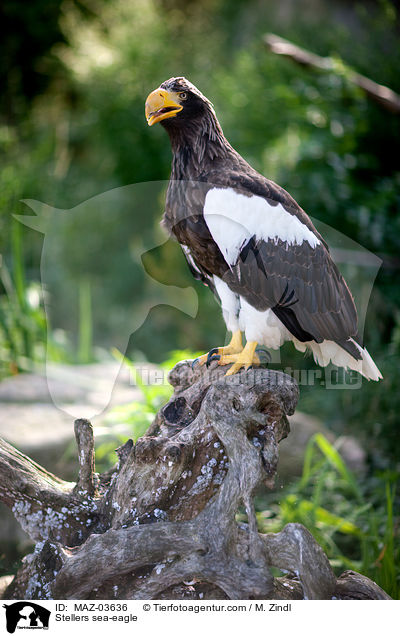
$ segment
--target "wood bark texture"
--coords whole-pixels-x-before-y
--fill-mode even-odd
[[[4,599],[272,599],[390,598],[375,583],[353,572],[346,572],[337,580],[323,551],[306,528],[299,524],[288,524],[279,534],[259,534],[252,497],[260,486],[273,487],[278,463],[278,443],[290,433],[287,415],[293,414],[298,398],[298,388],[293,379],[283,373],[266,369],[253,369],[225,378],[226,369],[216,366],[192,368],[191,361],[182,361],[168,375],[175,394],[159,412],[146,434],[134,444],[130,439],[117,451],[118,463],[106,473],[95,474],[93,430],[88,420],[76,420],[75,427],[80,469],[76,484],[63,481],[45,470],[5,442],[0,441],[0,499],[8,505],[21,525],[36,542],[34,552],[25,557],[18,572],[3,594]],[[287,572],[286,576],[274,577],[270,570],[271,566]],[[238,510],[246,512],[247,523],[237,522]]]

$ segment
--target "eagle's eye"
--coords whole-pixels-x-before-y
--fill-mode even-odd
[[[179,92],[178,95],[181,101],[182,100],[186,100],[188,96],[186,92]]]

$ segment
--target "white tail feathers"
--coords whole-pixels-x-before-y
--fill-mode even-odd
[[[369,380],[380,381],[378,380],[384,379],[382,375],[369,353],[366,348],[363,348],[357,343],[352,339],[351,340],[359,350],[362,356],[362,360],[357,362],[361,362],[362,366],[361,374]]]
[[[350,340],[357,348],[362,356],[362,360],[357,360],[339,345],[332,341],[326,340],[321,343],[312,342],[302,343],[294,339],[294,343],[297,349],[305,352],[306,346],[312,350],[314,359],[320,366],[325,367],[331,362],[339,367],[343,367],[347,370],[355,370],[369,380],[378,381],[383,377],[367,350],[351,339]]]

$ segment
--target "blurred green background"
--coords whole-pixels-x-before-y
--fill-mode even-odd
[[[399,392],[400,350],[400,207],[400,116],[381,108],[348,80],[352,69],[400,93],[400,14],[397,3],[389,0],[359,1],[323,0],[33,0],[3,0],[0,9],[0,255],[0,378],[23,371],[44,360],[47,335],[51,359],[76,363],[101,359],[119,342],[121,329],[131,319],[132,301],[145,299],[147,290],[143,269],[131,257],[143,233],[158,245],[164,240],[158,224],[162,213],[162,197],[139,218],[133,218],[128,204],[109,210],[106,223],[93,224],[93,216],[79,218],[57,237],[48,290],[58,289],[51,324],[46,324],[40,280],[40,259],[44,236],[15,222],[12,214],[30,214],[22,199],[36,199],[56,208],[69,209],[104,191],[135,183],[168,179],[171,155],[168,139],[161,127],[148,128],[144,118],[144,102],[149,92],[170,76],[185,75],[212,101],[229,142],[257,169],[286,188],[310,215],[323,221],[379,256],[383,261],[369,302],[364,342],[385,377],[379,384],[365,382],[359,391],[328,391],[321,387],[302,387],[299,409],[319,416],[336,434],[356,434],[368,451],[369,475],[363,492],[374,491],[376,502],[383,506],[382,523],[386,525],[400,469]],[[225,330],[219,308],[209,291],[192,280],[177,246],[169,242],[147,254],[146,269],[158,280],[183,287],[194,286],[200,298],[199,314],[195,319],[167,305],[155,307],[130,342],[127,355],[161,363],[175,349],[207,350],[225,340]],[[268,31],[335,61],[331,71],[315,72],[269,52],[262,41]],[[286,345],[281,355],[285,366],[313,369],[313,363]],[[93,312],[93,297],[101,289],[107,296],[107,307]],[[88,272],[98,287],[88,284]]]

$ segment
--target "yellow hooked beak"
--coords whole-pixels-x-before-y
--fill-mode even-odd
[[[149,94],[145,106],[145,113],[148,124],[150,126],[162,120],[176,116],[183,108],[178,102],[178,97],[176,93],[170,93],[163,89],[158,88]]]

